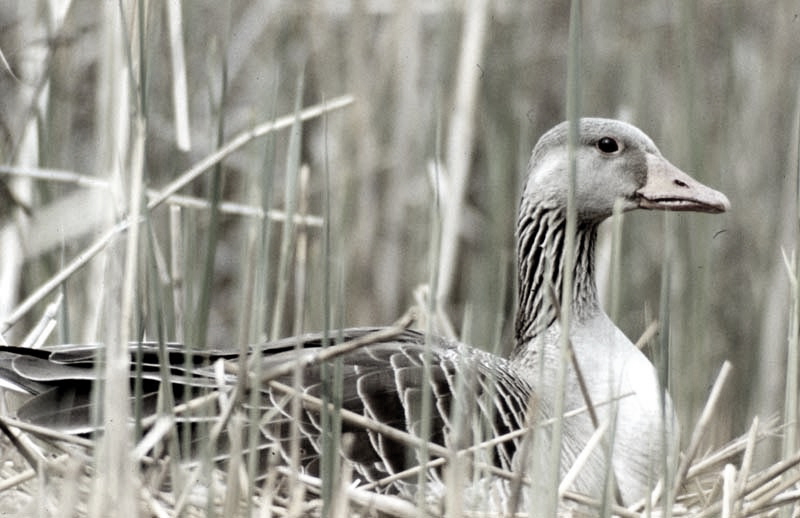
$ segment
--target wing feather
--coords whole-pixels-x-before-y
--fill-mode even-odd
[[[343,380],[341,408],[419,437],[423,422],[430,422],[430,441],[443,446],[463,448],[492,435],[499,435],[522,426],[531,390],[527,383],[518,379],[504,360],[437,337],[427,339],[423,334],[408,330],[389,340],[351,351],[340,358]],[[18,417],[30,422],[81,434],[92,432],[91,383],[97,377],[103,349],[95,344],[34,351],[0,347],[0,375],[22,386],[34,396],[18,409]],[[132,383],[137,374],[143,380],[144,394],[138,404],[144,414],[155,412],[161,377],[160,361],[167,362],[173,396],[178,403],[218,387],[212,364],[218,360],[235,360],[238,353],[221,351],[190,351],[174,343],[161,350],[156,343],[131,345]],[[264,388],[256,410],[244,404],[243,415],[259,415],[258,423],[267,456],[279,455],[283,462],[289,462],[292,430],[300,432],[300,467],[312,474],[318,474],[323,432],[319,414],[304,406],[297,420],[292,416],[291,396]],[[401,442],[343,420],[342,433],[349,435],[350,449],[338,453],[353,462],[358,473],[370,482],[417,465],[419,453]],[[259,354],[263,371],[297,359],[300,354],[322,347],[322,334],[290,338],[253,348],[251,354]],[[320,365],[311,365],[302,370],[301,390],[314,397],[336,399]],[[510,469],[518,443],[515,439],[494,448],[487,455],[501,466]],[[365,328],[342,331],[344,341],[362,337],[376,329]],[[422,416],[423,392],[431,391],[430,415]],[[424,357],[426,347],[430,347],[430,369],[426,372]],[[291,374],[276,380],[292,387]],[[224,381],[232,386],[237,380],[231,375]],[[399,486],[388,486],[387,491],[396,492]],[[431,472],[430,477],[438,478],[441,473]]]

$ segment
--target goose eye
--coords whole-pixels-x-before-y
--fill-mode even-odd
[[[597,141],[596,145],[597,149],[604,153],[609,154],[615,153],[620,150],[620,146],[616,140],[610,137],[602,137]]]

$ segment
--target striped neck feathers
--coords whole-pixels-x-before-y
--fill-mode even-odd
[[[515,336],[517,345],[527,342],[546,330],[558,320],[558,306],[562,300],[565,256],[566,212],[563,208],[551,208],[536,206],[521,211],[518,222],[517,238],[518,282],[518,304],[515,328]],[[579,323],[600,311],[594,275],[594,255],[599,221],[583,222],[578,220],[575,240],[575,255],[572,298],[572,318]]]

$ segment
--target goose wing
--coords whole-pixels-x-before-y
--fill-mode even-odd
[[[503,359],[439,337],[429,337],[409,329],[388,339],[346,353],[338,358],[342,377],[341,408],[412,437],[420,438],[425,420],[429,423],[427,439],[436,446],[460,448],[522,427],[532,389],[511,370],[510,364]],[[102,345],[75,345],[36,350],[8,347],[0,348],[0,376],[10,385],[31,395],[17,410],[18,419],[75,434],[85,434],[99,429],[92,421],[92,383],[97,380],[103,353]],[[234,386],[237,377],[226,373],[221,381],[214,363],[218,360],[237,362],[238,353],[223,351],[190,351],[178,344],[170,344],[162,350],[154,343],[131,344],[131,385],[140,384],[140,397],[131,401],[136,416],[156,413],[164,371],[168,372],[172,398],[177,402],[212,391]],[[257,416],[263,444],[273,454],[280,454],[282,462],[290,462],[292,430],[299,430],[301,464],[308,473],[318,474],[323,428],[318,408],[302,405],[299,417],[292,412],[291,396],[265,383],[260,389],[257,414],[251,413],[251,398],[245,397],[245,415]],[[342,433],[349,435],[348,448],[341,452],[365,479],[372,482],[419,464],[418,451],[402,438],[385,436],[377,427],[370,428],[342,419]],[[263,372],[322,349],[321,333],[277,341],[250,350],[250,360],[256,354]],[[307,396],[336,398],[319,362],[301,369],[299,387]],[[518,444],[515,439],[490,448],[484,458],[509,470]],[[378,330],[374,327],[343,330],[339,340],[353,340]],[[422,403],[424,391],[431,391],[430,414],[424,417]],[[283,374],[274,380],[293,387],[293,374]],[[430,349],[430,369],[425,369],[425,352]]]

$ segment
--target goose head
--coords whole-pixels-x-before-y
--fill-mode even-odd
[[[579,122],[579,136],[576,151],[577,176],[575,186],[575,199],[578,218],[582,221],[599,221],[611,215],[616,201],[620,199],[622,211],[638,209],[720,213],[729,209],[730,203],[725,195],[700,183],[667,161],[653,142],[644,132],[631,125],[617,120],[596,118],[582,118]],[[534,148],[529,166],[529,176],[524,190],[523,205],[554,209],[566,208],[568,192],[568,122],[563,122],[544,134]]]

